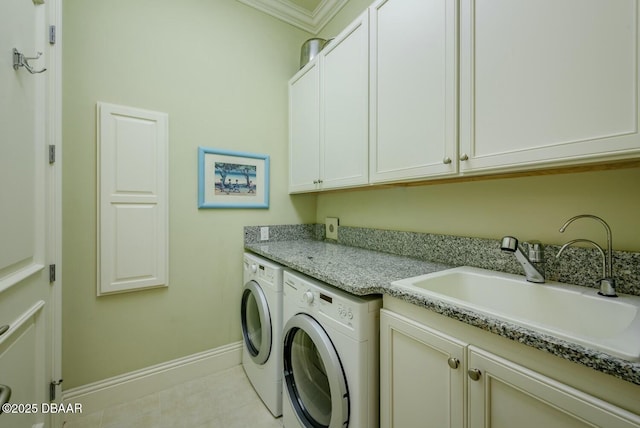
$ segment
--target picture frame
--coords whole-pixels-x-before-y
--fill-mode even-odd
[[[202,147],[198,147],[198,208],[269,208],[269,170],[270,156],[263,154],[258,154]]]

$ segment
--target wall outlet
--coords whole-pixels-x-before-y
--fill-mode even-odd
[[[338,232],[339,218],[327,217],[325,220],[325,232],[326,238],[336,240],[338,239]]]
[[[260,227],[260,240],[265,241],[265,240],[269,240],[269,227]]]

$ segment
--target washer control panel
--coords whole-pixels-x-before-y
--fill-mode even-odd
[[[338,313],[341,318],[345,318],[348,320],[352,320],[354,317],[352,308],[348,306],[342,304],[338,304]]]
[[[352,326],[356,319],[355,311],[349,301],[342,298],[332,292],[313,290],[308,289],[303,295],[303,301],[307,304],[315,309],[315,310],[330,318],[349,326]]]
[[[354,303],[350,300],[356,296],[349,296],[344,292],[326,285],[319,286],[313,281],[309,279],[304,279],[285,272],[284,279],[284,295],[286,299],[295,303],[302,310],[307,311],[313,314],[320,314],[337,322],[352,328],[358,321],[358,312]]]

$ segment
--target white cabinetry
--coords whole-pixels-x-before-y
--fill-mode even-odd
[[[463,401],[465,380],[464,353],[466,344],[406,318],[382,309],[380,320],[380,348],[381,352],[380,365],[380,399],[381,403],[380,416],[381,427],[408,428],[430,426],[442,428],[463,428],[465,410]]]
[[[319,161],[320,151],[320,73],[317,58],[299,72],[289,83],[289,188],[290,192],[308,191],[317,189],[317,182],[320,176],[320,165]]]
[[[381,313],[380,403],[381,427],[409,428],[426,426],[484,428],[509,428],[515,426],[528,428],[547,427],[565,428],[576,427],[594,427],[623,428],[640,427],[640,417],[616,406],[493,353],[466,343],[458,338],[391,311],[383,309]],[[528,351],[523,345],[522,354]]]
[[[364,184],[368,182],[368,29],[368,13],[365,12],[345,30],[325,47],[321,55],[321,133],[323,149],[321,153],[320,165],[322,173],[322,185],[324,189]]]
[[[456,175],[526,170],[640,158],[640,0],[459,0],[378,0],[318,56],[319,72],[308,67],[291,80],[291,192],[295,192],[398,181],[422,180]],[[315,92],[306,100],[297,87],[306,77],[311,72]],[[317,156],[317,166],[310,164],[311,156]],[[316,140],[317,149],[309,150],[310,143]]]
[[[290,193],[344,187],[366,184],[368,180],[368,13],[365,13],[325,47],[314,62],[308,65],[289,81],[290,113]]]
[[[427,176],[443,176],[457,173],[457,2],[445,0],[381,0],[371,6],[370,61],[370,183],[421,178]]]
[[[639,0],[602,1],[598,0],[531,0],[523,1],[501,0],[462,0],[460,8],[460,168],[462,172],[521,169],[619,159],[640,153],[639,115]]]
[[[588,427],[627,428],[640,426],[640,417],[628,413],[610,404],[500,357],[471,345],[468,349],[468,365],[470,374],[479,375],[478,380],[469,380],[467,397],[469,402],[469,428],[512,428],[515,420],[519,428],[553,427],[561,428]]]

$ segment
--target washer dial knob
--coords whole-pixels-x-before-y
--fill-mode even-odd
[[[303,299],[307,304],[311,304],[314,300],[314,296],[312,292],[310,291],[306,291],[303,295]]]

